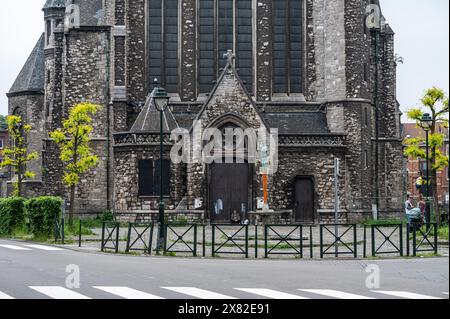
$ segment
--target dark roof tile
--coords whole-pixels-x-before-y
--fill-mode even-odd
[[[19,74],[9,92],[9,94],[15,94],[23,92],[44,92],[45,76],[45,67],[44,44],[44,35],[42,34],[40,38]]]

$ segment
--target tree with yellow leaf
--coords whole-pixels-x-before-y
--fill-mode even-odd
[[[440,213],[438,204],[437,183],[437,172],[449,166],[449,157],[442,154],[441,149],[443,147],[445,136],[438,132],[439,125],[449,128],[449,101],[448,97],[443,90],[434,87],[427,90],[424,96],[421,100],[422,106],[417,108],[410,109],[407,113],[409,119],[415,121],[419,127],[429,130],[429,152],[428,156],[431,166],[431,181],[427,181],[433,191],[433,207],[437,218],[437,222],[440,223]],[[427,156],[424,146],[426,142],[424,138],[417,137],[408,139],[405,142],[407,146],[405,150],[405,155],[411,158],[426,160]],[[423,116],[427,113],[432,117],[427,128],[422,121]]]
[[[50,136],[59,147],[61,152],[60,158],[65,165],[64,180],[65,185],[70,189],[69,226],[73,225],[75,194],[76,187],[79,183],[80,179],[80,175],[86,173],[88,170],[97,166],[99,159],[95,154],[94,156],[90,144],[90,135],[93,130],[91,116],[96,114],[100,106],[90,103],[81,103],[76,105],[70,110],[68,119],[63,122],[63,128],[50,133]]]
[[[23,123],[21,116],[7,116],[7,127],[9,135],[11,139],[11,148],[5,148],[3,152],[4,156],[4,160],[0,164],[0,168],[10,167],[17,179],[14,183],[14,187],[13,196],[21,197],[23,194],[23,183],[25,180],[34,178],[35,174],[26,170],[27,163],[38,159],[38,152],[28,153],[27,135],[28,135],[32,128],[30,125]]]

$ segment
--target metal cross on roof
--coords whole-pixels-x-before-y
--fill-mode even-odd
[[[231,65],[232,65],[236,56],[235,55],[232,50],[228,50],[227,53],[224,54],[224,58],[227,58],[227,63]]]

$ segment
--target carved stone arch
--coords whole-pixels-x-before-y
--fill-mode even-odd
[[[230,123],[235,125],[239,127],[244,130],[248,128],[252,128],[249,122],[244,119],[240,116],[234,113],[227,113],[217,118],[208,125],[208,128],[220,128]]]

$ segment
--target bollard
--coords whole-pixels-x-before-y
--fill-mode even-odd
[[[258,225],[255,225],[255,258],[258,259]]]

